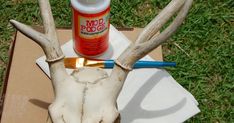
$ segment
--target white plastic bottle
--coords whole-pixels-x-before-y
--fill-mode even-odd
[[[109,36],[109,32],[110,20],[109,22],[110,14],[110,0],[71,0],[72,9],[73,13],[73,32],[74,50],[79,54],[85,56],[97,56],[104,53],[108,48],[109,44],[108,45]]]

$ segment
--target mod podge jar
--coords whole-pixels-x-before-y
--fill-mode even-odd
[[[109,33],[110,21],[109,22],[110,14],[110,0],[71,0],[72,9],[73,13],[73,20],[72,18],[73,24],[72,26],[73,30],[73,36],[74,50],[79,54],[84,56],[91,57],[97,56],[103,54],[108,48]]]

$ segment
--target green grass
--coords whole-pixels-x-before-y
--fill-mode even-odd
[[[170,42],[163,45],[164,53],[164,57],[166,61],[176,61],[178,65],[176,68],[170,68],[168,70],[176,80],[193,94],[200,104],[201,113],[190,119],[188,123],[201,123],[205,122],[212,123],[234,123],[234,40],[234,0],[195,0],[192,8],[184,24],[174,36],[170,40]],[[32,0],[14,0],[10,1],[0,0],[0,78],[0,82],[2,83],[3,73],[6,69],[6,65],[8,61],[8,48],[13,36],[14,29],[9,24],[8,20],[12,18],[30,25],[41,25],[41,20],[37,3]],[[144,27],[170,0],[112,0],[111,21],[115,26],[122,27]],[[71,13],[67,1],[58,1],[52,0],[51,4],[57,27],[71,27]]]

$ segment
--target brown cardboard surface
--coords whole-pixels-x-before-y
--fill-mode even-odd
[[[51,83],[49,79],[37,65],[36,66],[35,60],[41,56],[44,55],[42,49],[35,43],[21,33],[17,32],[15,42],[15,46],[13,50],[11,66],[9,72],[6,91],[5,96],[3,111],[1,119],[1,123],[45,123],[48,116],[47,110],[48,106],[53,99],[53,94],[52,87]],[[71,39],[71,30],[65,29],[58,30],[58,34],[61,44],[63,44]],[[141,29],[134,29],[134,31],[122,31],[130,40],[135,40],[137,36]],[[157,48],[159,49],[153,51],[151,54],[152,57],[157,60],[162,60],[162,56],[161,47]]]

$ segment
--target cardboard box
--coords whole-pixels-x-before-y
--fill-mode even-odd
[[[7,74],[4,85],[5,85],[2,95],[3,103],[2,107],[1,119],[1,123],[43,123],[47,120],[48,114],[47,109],[50,103],[53,99],[53,91],[50,79],[44,74],[40,68],[36,65],[35,60],[41,56],[44,55],[42,49],[35,43],[28,38],[19,32],[17,32],[16,35],[15,40],[12,47],[10,61]],[[58,32],[59,39],[61,44],[63,44],[71,39],[72,34],[70,29],[59,29]],[[130,40],[135,41],[141,29],[134,29],[131,31],[122,31]],[[157,48],[157,49],[150,53],[151,57],[157,60],[162,60],[162,56],[161,47]]]

